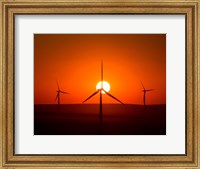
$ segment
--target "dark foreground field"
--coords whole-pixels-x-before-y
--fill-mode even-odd
[[[144,109],[144,105],[134,105],[130,104],[126,105],[114,104],[103,104],[103,126],[100,130],[99,123],[99,104],[67,104],[60,106],[60,114],[58,111],[58,105],[34,105],[34,134],[37,135],[102,135],[162,135],[166,135],[166,105],[147,105]]]

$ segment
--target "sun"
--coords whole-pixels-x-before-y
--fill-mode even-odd
[[[110,85],[107,81],[103,81],[102,84],[103,82],[103,88],[107,93],[110,89]],[[101,85],[101,81],[99,82],[98,82],[96,86],[96,90],[101,89]],[[104,90],[103,92],[102,90],[102,94],[105,94]]]

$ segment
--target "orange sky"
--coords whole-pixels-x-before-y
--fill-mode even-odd
[[[96,90],[96,84],[100,81],[101,59],[103,59],[104,65],[104,80],[109,82],[111,87],[110,93],[126,104],[143,104],[143,94],[140,79],[146,88],[152,88],[156,91],[148,92],[146,96],[146,100],[147,104],[166,104],[166,34],[34,34],[34,104],[52,104],[56,103],[55,100],[57,87],[56,80],[57,80],[61,89],[62,90],[71,93],[67,95],[61,93],[61,104],[77,104],[81,103]],[[103,103],[119,103],[108,96],[104,94],[103,97]],[[99,93],[86,102],[88,103],[99,103]]]

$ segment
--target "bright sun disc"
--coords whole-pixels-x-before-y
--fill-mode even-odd
[[[110,84],[108,82],[104,81],[103,82],[103,88],[107,93],[110,89]],[[98,82],[96,86],[96,90],[101,89],[101,82],[102,81]],[[103,92],[102,90],[102,94],[105,94],[104,90]]]

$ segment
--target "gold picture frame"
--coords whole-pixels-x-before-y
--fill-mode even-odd
[[[200,24],[200,0],[190,0],[186,1],[182,0],[111,0],[106,1],[102,0],[74,0],[70,1],[64,0],[5,0],[0,1],[1,16],[0,37],[0,90],[1,88],[0,97],[0,168],[7,169],[30,168],[200,168],[200,135],[199,131],[200,119],[199,117],[200,113],[199,105],[200,105],[200,46]],[[186,155],[16,155],[14,152],[14,16],[18,14],[85,14],[91,14],[175,14],[182,14],[186,16],[186,75],[187,96],[186,105]]]

